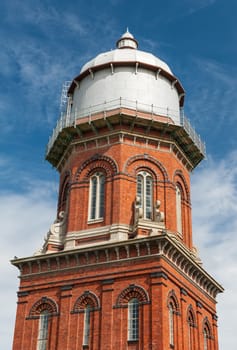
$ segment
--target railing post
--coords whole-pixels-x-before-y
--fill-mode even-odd
[[[104,119],[106,119],[106,101],[104,101]]]
[[[120,109],[120,115],[122,112],[122,108],[123,106],[130,109],[135,110],[136,118],[139,110],[144,110],[151,113],[151,120],[154,121],[154,115],[161,115],[167,118],[167,123],[169,120],[169,116],[171,119],[170,109],[165,107],[160,108],[153,104],[146,104],[140,103],[136,100],[128,100],[124,99],[123,102],[121,96],[115,100],[109,101],[105,101],[95,106],[90,106],[81,110],[79,114],[77,106],[72,110],[69,97],[68,104],[65,113],[61,113],[54,129],[53,130],[52,135],[48,142],[47,149],[47,154],[49,153],[56,139],[63,128],[73,125],[76,127],[76,123],[77,119],[84,116],[88,118],[89,125],[92,121],[92,114],[98,111],[98,112],[103,113],[104,120],[107,118],[107,107],[109,111],[113,106],[114,101],[115,103],[115,107]],[[200,135],[196,133],[189,120],[185,116],[183,108],[179,108],[179,123],[188,134],[192,141],[197,145],[205,156],[205,144],[201,140]]]
[[[91,105],[89,108],[89,124],[91,124]]]

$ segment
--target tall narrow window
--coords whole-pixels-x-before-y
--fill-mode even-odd
[[[169,341],[171,346],[174,346],[174,310],[172,305],[170,302],[169,307]]]
[[[47,310],[45,310],[40,313],[39,325],[38,336],[37,350],[45,350],[47,349],[48,335],[48,328],[49,318],[49,314]]]
[[[153,182],[152,178],[150,174],[144,171],[140,172],[137,176],[137,197],[139,197],[140,201],[140,207],[142,208],[143,216],[144,219],[152,219],[152,206],[153,200],[152,202],[153,192]]]
[[[208,350],[208,333],[206,328],[204,328],[204,350]]]
[[[188,347],[189,345],[188,349],[190,350],[194,350],[195,349],[194,344],[195,346],[195,341],[194,337],[195,337],[194,331],[195,329],[195,325],[194,318],[191,312],[190,312],[188,316],[188,343],[189,341]]]
[[[182,234],[182,195],[180,187],[177,184],[176,186],[176,213],[177,227],[177,231]]]
[[[206,350],[210,350],[211,348],[210,339],[211,341],[211,333],[210,328],[207,322],[204,326],[203,332],[204,334],[204,348],[202,349]]]
[[[90,305],[87,305],[84,311],[84,326],[83,341],[83,345],[87,346],[88,344],[89,346],[90,327]]]
[[[128,340],[130,341],[134,341],[138,340],[139,334],[139,302],[137,298],[132,298],[128,303]]]
[[[89,204],[89,220],[94,220],[103,218],[104,214],[104,194],[105,176],[101,173],[96,173],[91,177],[90,182]]]

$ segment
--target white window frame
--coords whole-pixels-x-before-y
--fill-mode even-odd
[[[140,201],[140,208],[142,208],[143,218],[143,219],[148,220],[152,220],[153,218],[153,179],[151,175],[151,174],[145,171],[140,171],[137,175],[137,197],[139,197]]]
[[[139,338],[139,302],[137,298],[133,298],[129,300],[128,305],[128,341],[137,341]]]
[[[90,323],[91,309],[90,305],[87,305],[84,310],[84,322],[83,339],[83,346],[87,346],[89,345],[90,331]]]
[[[49,319],[49,313],[47,310],[43,310],[40,314],[39,323],[38,333],[37,350],[45,350],[47,349],[48,337]]]
[[[93,174],[90,179],[89,194],[89,201],[88,216],[88,220],[91,221],[102,220],[104,216],[104,212],[105,190],[105,177],[103,173],[99,172],[98,172],[94,174]]]
[[[181,189],[179,185],[176,185],[176,216],[177,228],[177,232],[181,234],[181,236],[183,231],[182,226],[182,193]]]

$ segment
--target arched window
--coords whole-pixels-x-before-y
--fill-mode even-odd
[[[45,296],[35,302],[31,308],[29,314],[29,319],[39,319],[38,327],[37,346],[37,350],[44,350],[49,349],[50,345],[50,328],[51,322],[54,316],[58,315],[58,306],[54,300]]]
[[[121,292],[117,299],[116,307],[122,307],[124,311],[127,311],[127,331],[128,341],[139,341],[139,328],[143,326],[142,324],[143,316],[143,306],[149,302],[149,297],[147,291],[140,286],[132,284],[125,289]],[[127,306],[127,310],[126,309]]]
[[[182,233],[182,194],[181,189],[179,185],[176,185],[176,214],[177,230],[181,235]]]
[[[128,305],[128,340],[130,341],[134,341],[138,340],[139,336],[139,302],[137,298],[133,298],[129,300]]]
[[[172,303],[170,303],[169,306],[169,341],[171,346],[174,346],[174,309]]]
[[[38,335],[37,350],[46,350],[47,348],[48,337],[49,319],[49,314],[48,310],[44,310],[40,313],[39,324]]]
[[[204,323],[203,331],[204,339],[204,345],[203,349],[206,350],[210,350],[211,348],[210,339],[211,341],[211,332],[208,320],[207,322]]]
[[[90,318],[91,306],[89,304],[85,307],[84,312],[84,325],[83,340],[83,344],[84,346],[88,346],[89,344],[90,328]]]
[[[105,187],[104,189],[105,183],[105,177],[103,173],[98,172],[94,174],[93,174],[91,178],[90,179],[89,202],[89,220],[93,220],[102,219],[104,215],[104,193]]]
[[[92,292],[88,291],[85,291],[76,301],[74,305],[73,309],[71,313],[78,313],[82,316],[84,317],[83,325],[83,329],[81,334],[82,336],[82,344],[83,348],[85,347],[86,349],[90,347],[90,345],[93,341],[93,328],[91,327],[94,323],[95,312],[99,310],[100,309],[99,300],[96,295]]]
[[[169,319],[168,317],[169,323],[169,343],[171,347],[174,347],[177,342],[178,338],[178,320],[177,318],[179,314],[179,306],[177,298],[175,294],[174,290],[173,290],[169,292],[168,299],[168,304],[167,302],[168,309],[168,313]]]
[[[204,328],[204,350],[208,350],[208,333],[206,328]]]
[[[141,207],[142,208],[143,218],[151,220],[153,215],[152,205],[153,201],[153,181],[152,177],[148,172],[144,171],[138,173],[137,178],[137,197],[139,197],[140,208]]]
[[[187,317],[188,325],[188,350],[194,350],[195,348],[195,332],[194,334],[195,326],[195,320],[194,315],[191,307],[188,312],[188,319]]]

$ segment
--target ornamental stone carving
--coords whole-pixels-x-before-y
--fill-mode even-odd
[[[135,221],[135,225],[138,224],[140,218],[141,219],[142,219],[143,213],[142,214],[141,202],[141,198],[138,196],[137,196],[134,203],[134,213]]]
[[[58,217],[50,227],[50,228],[47,234],[46,235],[45,234],[43,247],[37,251],[34,255],[38,255],[49,252],[61,250],[64,244],[66,229],[67,216],[65,211],[60,211],[58,215]]]
[[[157,222],[164,222],[164,213],[159,210],[161,204],[160,200],[156,200],[155,202],[154,211],[154,221]]]

